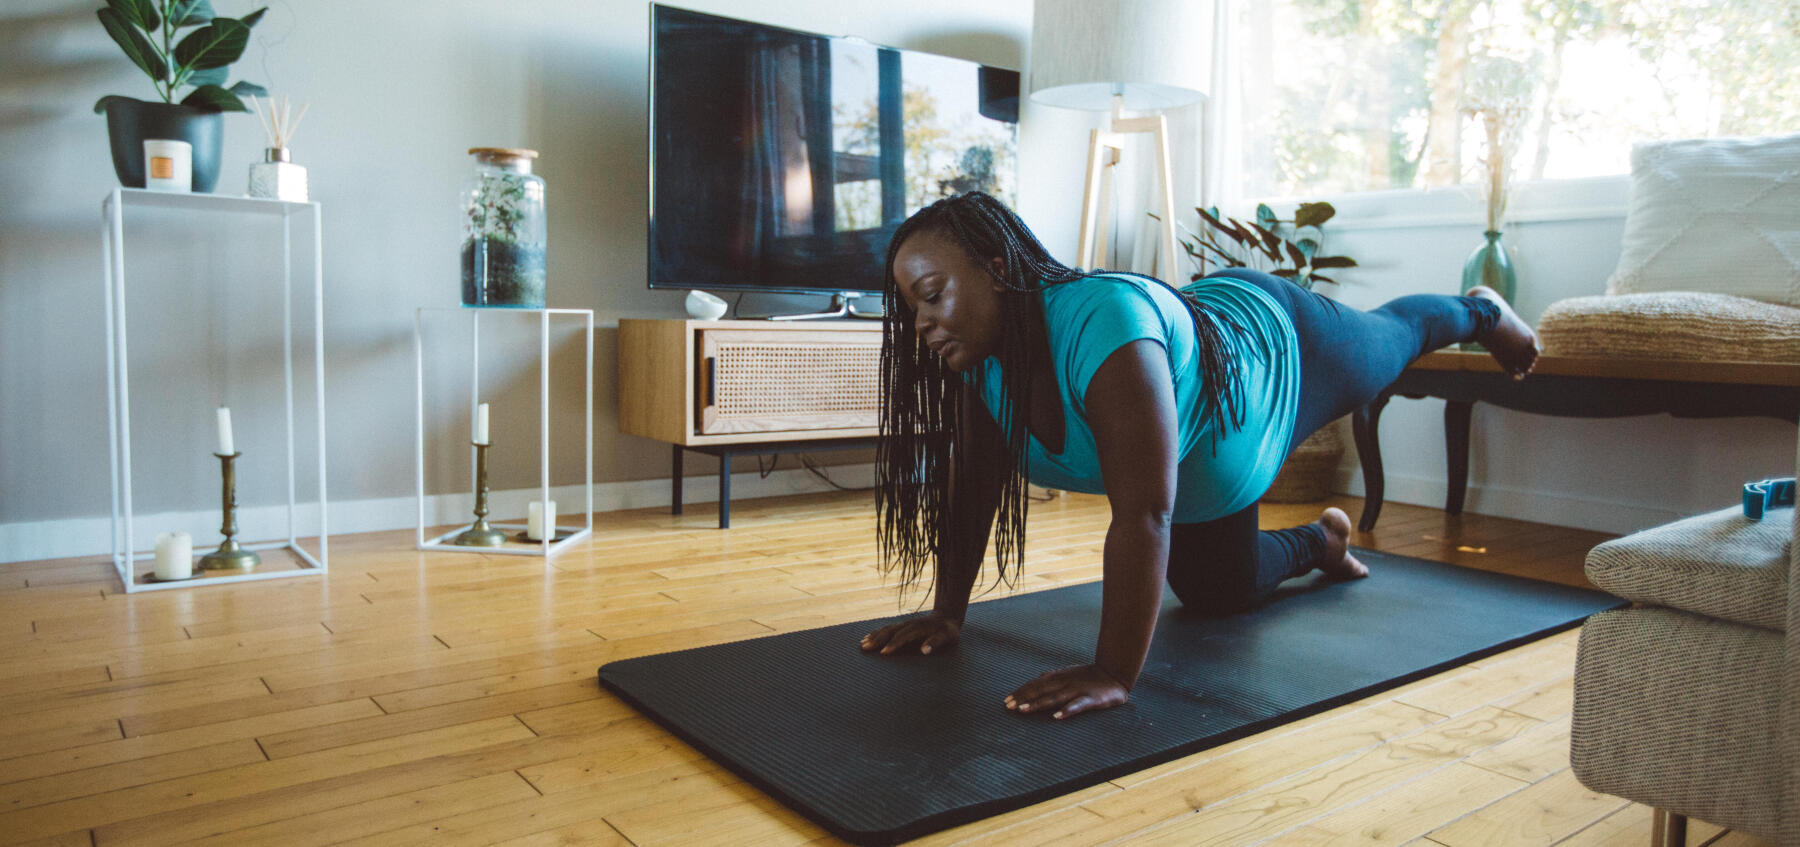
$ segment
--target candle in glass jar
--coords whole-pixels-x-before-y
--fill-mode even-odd
[[[534,540],[542,540],[548,535],[554,539],[556,516],[556,502],[553,500],[548,502],[532,501],[528,504],[528,519],[527,538]]]
[[[485,445],[489,443],[488,435],[489,407],[488,403],[483,403],[478,406],[476,419],[474,443]]]
[[[163,532],[157,536],[155,554],[154,575],[159,580],[172,580],[191,578],[193,561],[191,537],[187,532]]]
[[[229,456],[234,454],[234,444],[229,407],[218,407],[217,412],[218,444],[218,455]]]

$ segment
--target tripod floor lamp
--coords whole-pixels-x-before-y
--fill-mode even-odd
[[[1035,0],[1028,85],[1034,102],[1052,106],[1110,112],[1107,127],[1091,130],[1076,265],[1085,269],[1107,266],[1114,174],[1120,164],[1126,139],[1135,133],[1152,135],[1157,179],[1156,213],[1161,220],[1156,275],[1178,285],[1170,146],[1166,118],[1159,111],[1204,100],[1208,90],[1214,0]],[[1127,110],[1148,116],[1124,118]]]

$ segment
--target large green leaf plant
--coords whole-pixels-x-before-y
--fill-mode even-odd
[[[250,31],[266,12],[266,6],[238,19],[216,16],[210,0],[107,0],[107,6],[96,11],[102,26],[123,51],[150,78],[163,102],[174,103],[178,91],[191,88],[179,103],[203,111],[249,111],[240,97],[251,95],[268,96],[265,88],[242,80],[227,87],[228,66],[240,58],[247,46]],[[104,113],[109,101],[120,97],[111,94],[95,103],[95,113]]]

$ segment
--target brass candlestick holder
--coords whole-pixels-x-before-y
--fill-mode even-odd
[[[242,548],[235,539],[238,529],[235,517],[235,474],[233,462],[242,452],[227,455],[213,454],[221,460],[222,472],[223,523],[220,529],[225,538],[217,550],[201,558],[199,563],[202,570],[252,570],[260,563],[260,557],[254,552]]]
[[[458,534],[450,543],[462,546],[495,547],[502,546],[506,540],[505,533],[490,527],[487,522],[488,506],[487,452],[490,444],[472,443],[476,450],[476,495],[474,513],[476,519],[470,528]]]

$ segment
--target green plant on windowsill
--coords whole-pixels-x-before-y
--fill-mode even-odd
[[[1189,238],[1178,239],[1198,268],[1190,279],[1198,279],[1217,268],[1246,267],[1285,278],[1309,290],[1318,282],[1336,282],[1318,271],[1354,267],[1357,263],[1348,256],[1320,256],[1324,238],[1322,226],[1335,215],[1335,208],[1328,202],[1300,203],[1292,219],[1281,220],[1267,204],[1258,204],[1254,221],[1244,221],[1222,216],[1216,207],[1195,209],[1205,226],[1197,233],[1182,226]]]

